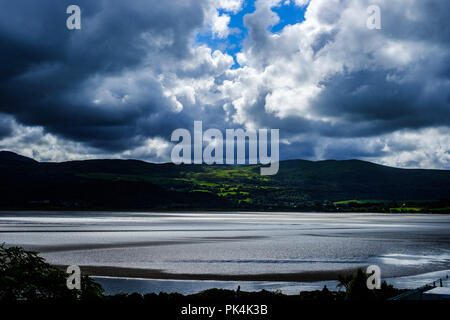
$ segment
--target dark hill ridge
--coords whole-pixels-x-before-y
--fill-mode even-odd
[[[399,169],[357,160],[336,161],[332,160],[315,162],[303,160],[281,161],[279,173],[275,176],[259,176],[259,166],[223,166],[156,164],[133,160],[93,160],[56,163],[41,163],[11,152],[1,151],[0,156],[0,195],[0,208],[14,208],[126,210],[180,210],[308,210],[315,211],[348,209],[349,205],[354,207],[356,202],[348,205],[336,205],[335,202],[347,200],[372,200],[359,202],[359,206],[368,207],[378,211],[387,206],[400,206],[405,202],[434,201],[450,198],[450,170]]]
[[[280,163],[280,172],[276,178],[283,186],[301,186],[306,189],[313,190],[316,198],[333,200],[356,199],[411,200],[428,200],[446,198],[450,197],[450,171],[446,170],[400,169],[357,160],[351,160],[339,161],[331,160],[315,162],[307,162],[300,160],[293,160]]]
[[[36,163],[38,162],[30,158],[19,155],[13,152],[7,151],[0,151],[0,162],[7,163],[5,162],[17,163],[21,163],[25,162],[32,163]]]

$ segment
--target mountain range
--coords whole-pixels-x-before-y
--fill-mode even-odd
[[[235,166],[217,165],[189,165],[157,164],[134,160],[92,160],[55,163],[38,161],[7,151],[0,151],[0,209],[111,210],[229,210],[317,211],[450,212],[450,170],[405,169],[395,168],[358,160],[334,161],[317,161],[293,160],[281,161],[279,173],[274,176],[260,176],[260,165]]]

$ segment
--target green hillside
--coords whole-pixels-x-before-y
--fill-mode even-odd
[[[192,210],[196,209],[211,210],[291,210],[314,211],[370,211],[393,212],[447,212],[450,205],[446,199],[450,198],[450,170],[412,170],[393,168],[356,160],[315,162],[300,160],[281,161],[278,175],[272,176],[260,176],[260,166],[223,166],[156,164],[133,160],[99,160],[56,163],[41,163],[7,152],[0,152],[0,165],[1,191],[0,208],[15,208],[125,210]]]

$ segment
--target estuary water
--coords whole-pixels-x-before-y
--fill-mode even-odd
[[[0,242],[8,246],[17,245],[40,252],[50,263],[62,265],[107,266],[159,270],[166,273],[231,275],[296,273],[320,271],[336,271],[376,264],[382,269],[382,279],[389,279],[406,287],[421,283],[416,278],[428,279],[426,274],[440,275],[439,271],[450,269],[450,215],[436,215],[296,213],[174,212],[169,213],[87,212],[0,212]],[[194,292],[210,287],[235,287],[234,282],[149,280],[97,278],[110,291],[129,291],[143,286],[143,291],[161,291],[165,288],[176,288],[183,292]],[[245,282],[248,288],[291,291],[303,286],[322,287],[325,282],[317,282],[313,284],[298,284],[278,282]]]

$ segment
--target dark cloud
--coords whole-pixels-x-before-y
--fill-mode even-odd
[[[450,8],[450,1],[428,0],[426,1],[415,1],[408,3],[400,1],[392,2],[387,2],[382,8],[382,20],[384,32],[388,33],[392,38],[403,41],[406,40],[433,42],[449,45],[450,33],[450,25],[448,24]],[[399,13],[403,13],[402,18],[399,20]]]
[[[12,118],[4,115],[3,116],[0,112],[0,139],[8,137],[13,133],[13,126],[14,122]]]
[[[393,76],[391,70],[385,71],[364,71],[346,74],[339,74],[327,80],[323,85],[324,89],[314,102],[316,112],[321,115],[334,117],[342,121],[331,128],[333,132],[323,132],[327,135],[342,136],[373,136],[387,133],[406,128],[415,129],[432,126],[441,126],[450,125],[450,107],[446,99],[446,93],[440,89],[424,86],[424,77],[415,77],[408,83],[397,83],[388,79]]]
[[[367,144],[367,141],[360,141],[355,143],[355,141],[341,141],[337,143],[330,143],[325,145],[323,149],[321,154],[323,159],[333,159],[337,160],[354,159],[358,159],[377,158],[388,154],[383,149],[384,145],[381,143],[377,143]]]
[[[267,28],[270,22],[270,8],[258,10],[244,19],[250,32],[245,47],[247,56],[251,58],[251,65],[257,68],[262,66],[257,61],[265,61],[261,72],[267,72],[265,65],[278,63],[279,58],[293,57],[284,64],[290,63],[291,70],[299,70],[308,76],[314,72],[314,68],[326,70],[327,64],[342,63],[342,70],[329,72],[318,84],[321,92],[309,102],[310,107],[306,115],[302,108],[302,101],[292,107],[300,112],[290,112],[281,118],[266,112],[267,103],[266,98],[275,88],[260,87],[256,102],[245,108],[254,123],[280,128],[286,137],[307,132],[320,136],[337,138],[372,137],[391,133],[405,129],[415,130],[450,125],[449,85],[450,81],[450,28],[447,22],[450,18],[450,2],[434,0],[432,1],[388,2],[382,9],[382,29],[370,33],[365,29],[351,28],[357,21],[347,21],[341,16],[345,8],[344,2],[351,8],[353,1],[343,1],[340,5],[323,7],[315,13],[317,22],[329,24],[332,28],[320,29],[305,39],[290,37],[272,37]],[[303,65],[301,58],[310,53],[296,54],[307,47],[299,41],[309,42],[317,65]],[[285,83],[286,87],[295,88],[295,83]],[[343,146],[342,155],[349,154]],[[282,105],[276,105],[281,110],[286,108]],[[327,3],[319,0],[311,3]],[[299,44],[291,44],[297,38]],[[299,86],[304,84],[299,80]],[[321,119],[334,119],[329,121]]]
[[[417,132],[432,128],[421,141],[420,147],[425,149],[434,136],[442,139],[435,143],[443,149],[429,158],[444,158],[438,166],[448,162],[448,142],[438,133],[450,126],[450,2],[437,0],[386,2],[382,10],[382,30],[368,31],[364,23],[359,23],[361,2],[346,0],[331,6],[325,0],[313,0],[303,29],[299,23],[273,35],[268,28],[278,21],[269,1],[256,1],[255,11],[243,17],[248,33],[242,45],[243,68],[231,69],[234,62],[230,57],[195,43],[195,34],[211,21],[206,15],[215,14],[214,2],[209,0],[132,0],[31,1],[19,0],[0,3],[0,139],[16,134],[18,148],[32,149],[29,154],[37,154],[29,145],[40,145],[40,155],[51,158],[43,146],[53,144],[55,137],[70,145],[73,158],[88,149],[90,154],[119,154],[145,146],[150,138],[168,139],[175,128],[192,128],[194,120],[203,120],[204,128],[228,128],[251,127],[280,129],[282,158],[339,158],[379,159],[396,153],[404,154],[404,164],[423,163],[423,153],[413,159],[419,153],[414,138],[385,138],[400,132]],[[82,30],[72,31],[66,29],[66,7],[73,3],[82,8]],[[145,156],[145,149],[135,154]]]
[[[178,126],[170,123],[171,106],[156,78],[158,70],[171,62],[190,58],[190,44],[192,32],[203,24],[203,10],[201,1],[113,1],[57,1],[44,0],[40,1],[21,1],[2,3],[0,12],[0,48],[2,52],[0,59],[0,111],[10,114],[23,124],[44,127],[47,132],[103,149],[118,150],[128,148],[139,141],[136,137],[143,134],[148,136],[167,133],[169,128]],[[134,88],[122,87],[120,73],[147,67],[153,72],[140,83],[133,84],[146,92],[140,98],[121,107],[94,103],[95,91],[108,77],[119,77],[113,87],[105,89],[118,99]],[[64,24],[67,18],[66,9],[69,4],[78,4],[82,10],[82,30],[69,31]]]

